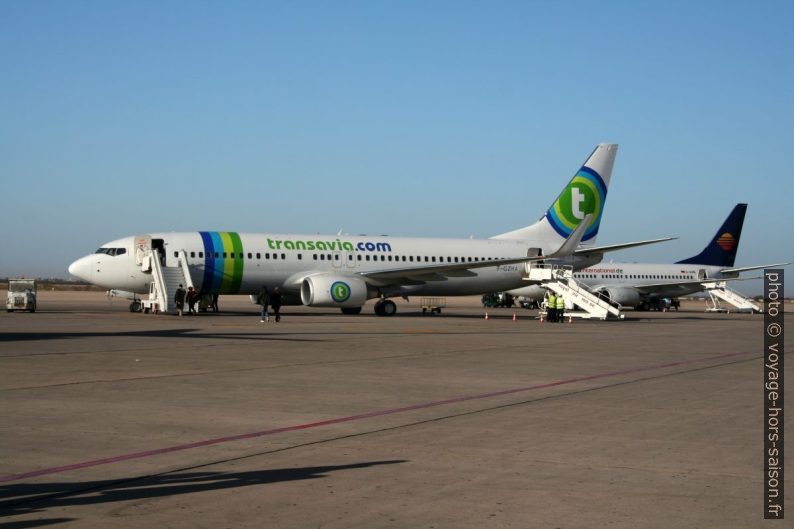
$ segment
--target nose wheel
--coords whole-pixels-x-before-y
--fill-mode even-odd
[[[375,304],[374,310],[376,315],[383,316],[392,316],[396,314],[397,308],[395,303],[390,300],[386,299],[380,301]]]

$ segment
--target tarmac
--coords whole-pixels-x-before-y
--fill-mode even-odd
[[[129,313],[125,301],[94,292],[41,292],[37,313],[0,313],[0,528],[44,527],[273,528],[720,528],[785,527],[785,522],[763,520],[763,314],[704,314],[705,302],[686,302],[679,313],[627,313],[626,321],[541,323],[525,309],[489,309],[488,321],[476,298],[449,298],[442,315],[421,315],[417,298],[399,302],[397,317],[376,317],[369,303],[361,316],[345,316],[331,309],[285,307],[282,323],[260,323],[257,307],[242,296],[221,296],[221,313],[180,316]],[[788,454],[794,432],[788,420]]]

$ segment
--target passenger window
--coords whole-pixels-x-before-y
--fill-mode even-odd
[[[321,254],[320,256],[320,260],[325,260],[325,254]]]
[[[281,255],[281,259],[283,260],[286,259],[286,256],[283,252]]]
[[[261,259],[261,253],[256,253],[256,258],[257,260]]]
[[[175,258],[178,257],[178,252],[176,251],[175,250],[174,255]],[[112,252],[114,253],[110,255],[115,255],[115,251]]]
[[[434,256],[432,256],[432,262],[436,262],[436,257]]]
[[[313,254],[313,260],[317,260],[318,259],[318,255],[317,254]]]
[[[248,257],[248,259],[252,259],[252,253],[249,252],[247,255]]]
[[[303,254],[299,253],[297,255],[298,260],[302,260],[302,255]]]
[[[203,252],[199,252],[199,258],[203,258],[204,257]]]
[[[381,255],[380,258],[381,261],[385,261],[385,256]]]
[[[370,261],[370,255],[366,255],[366,258],[365,256],[366,261]]]
[[[190,255],[191,258],[195,258],[195,252],[191,252]]]
[[[361,254],[357,255],[357,260],[360,261],[362,260],[362,256],[360,255]]]
[[[217,258],[219,257],[219,253],[218,252],[214,252],[214,257]]]
[[[223,258],[226,258],[227,256],[227,252],[223,252]]]

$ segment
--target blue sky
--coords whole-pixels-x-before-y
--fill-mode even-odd
[[[598,240],[604,244],[671,235],[678,241],[611,255],[613,260],[670,262],[699,252],[737,201],[750,203],[737,261],[738,266],[794,259],[791,162],[794,133],[794,35],[790,28],[794,7],[791,2],[663,2],[350,2],[13,2],[0,0],[0,182],[5,198],[0,275],[67,276],[67,264],[109,240],[137,233],[207,229],[315,233],[371,233],[414,236],[485,237],[535,222],[597,142],[621,144]],[[752,292],[761,286],[746,281],[738,289]]]

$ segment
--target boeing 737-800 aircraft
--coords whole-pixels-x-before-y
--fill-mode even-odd
[[[660,298],[673,298],[702,291],[707,280],[723,281],[737,279],[740,272],[787,265],[791,263],[781,263],[733,268],[748,204],[740,203],[736,205],[725,221],[705,248],[699,254],[672,264],[612,263],[580,269],[574,273],[575,280],[594,292],[600,293],[621,306],[647,310],[650,304]],[[540,301],[544,297],[545,289],[536,285],[508,291],[512,295]]]
[[[149,292],[152,275],[141,268],[142,253],[154,248],[166,267],[177,267],[184,255],[193,284],[204,293],[253,294],[263,287],[283,289],[285,304],[340,308],[344,313],[359,313],[366,300],[379,298],[374,310],[380,315],[393,315],[397,307],[388,297],[416,295],[466,295],[515,288],[523,284],[524,263],[530,260],[573,255],[581,267],[599,262],[604,252],[665,240],[661,239],[601,247],[576,245],[592,245],[598,231],[617,149],[616,144],[599,144],[539,221],[532,225],[485,240],[276,234],[250,234],[231,232],[156,233],[122,238],[102,245],[96,252],[75,261],[68,269],[72,275],[106,288],[141,293]]]

